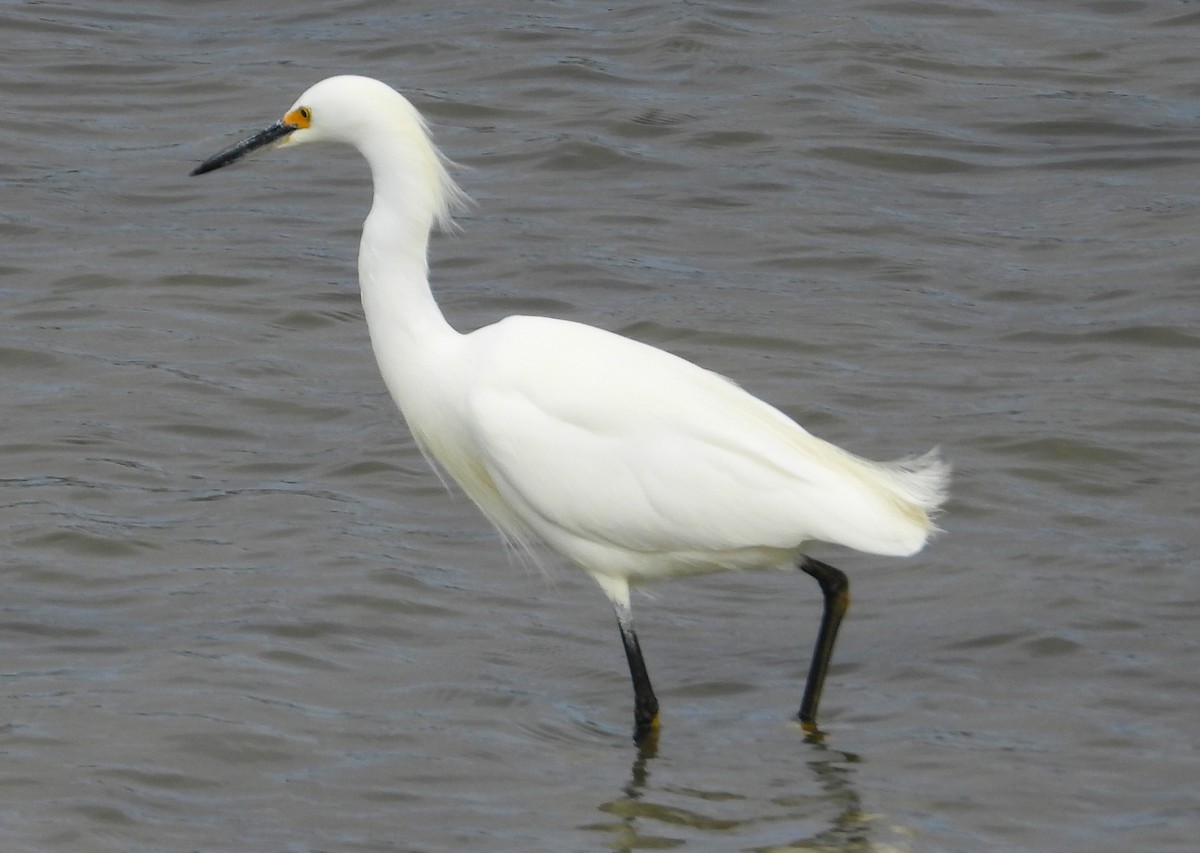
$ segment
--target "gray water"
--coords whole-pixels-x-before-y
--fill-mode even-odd
[[[1193,851],[1200,826],[1200,591],[1196,583],[1200,322],[1200,7],[1186,2],[883,2],[507,3],[461,10],[440,2],[128,3],[1,4],[0,503],[0,850],[152,853],[271,851]],[[545,577],[509,557],[477,511],[428,471],[376,374],[358,302],[353,255],[369,196],[365,167],[349,150],[289,149],[198,180],[186,174],[200,159],[276,118],[308,84],[343,71],[375,75],[404,90],[427,115],[476,205],[433,250],[436,290],[452,323],[466,330],[518,311],[578,319],[659,345],[733,377],[825,437],[879,459],[941,446],[957,468],[943,535],[911,561],[819,550],[852,576],[854,598],[823,701],[823,739],[808,739],[793,721],[820,609],[816,586],[803,574],[723,575],[662,585],[634,605],[665,715],[656,754],[633,747],[629,682],[609,606],[590,580],[566,566]]]

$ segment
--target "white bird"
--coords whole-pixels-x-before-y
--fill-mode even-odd
[[[336,76],[321,81],[302,94],[280,121],[200,164],[193,176],[225,166],[263,145],[326,141],[350,144],[368,160],[374,186],[374,202],[363,226],[358,263],[363,307],[380,372],[422,452],[452,477],[508,541],[524,548],[539,540],[595,578],[614,606],[633,682],[637,741],[658,733],[658,707],[632,622],[629,586],[663,578],[729,569],[799,568],[818,580],[824,599],[823,615],[799,714],[806,727],[814,731],[818,704],[838,628],[849,602],[846,574],[804,554],[806,544],[819,540],[874,554],[904,556],[919,552],[935,528],[930,517],[946,498],[949,469],[936,452],[887,463],[869,462],[820,439],[727,379],[659,349],[591,326],[550,318],[514,315],[465,335],[450,327],[435,301],[428,282],[427,243],[433,226],[448,227],[453,209],[466,198],[453,180],[420,115],[407,99],[383,82],[359,76]]]

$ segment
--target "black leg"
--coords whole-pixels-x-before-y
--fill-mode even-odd
[[[809,557],[803,557],[799,565],[800,569],[816,579],[820,586],[824,599],[824,609],[804,694],[799,712],[799,720],[807,727],[815,728],[818,707],[825,678],[839,627],[849,605],[849,580],[841,570]]]
[[[659,725],[658,702],[652,688],[638,640],[632,626],[630,613],[617,605],[616,611],[620,632],[629,666],[634,691],[635,707],[635,721],[634,740],[639,743],[643,743],[657,734]]]

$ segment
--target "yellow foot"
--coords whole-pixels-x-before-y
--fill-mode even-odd
[[[648,720],[635,720],[634,741],[640,743],[651,737],[657,738],[661,725],[659,713],[655,712],[653,716]]]
[[[818,744],[823,743],[826,737],[825,733],[820,730],[814,720],[797,720],[799,726],[805,733],[805,743]]]
[[[641,757],[646,758],[654,758],[657,752],[659,737],[661,726],[659,717],[657,714],[646,724],[638,724],[635,728],[634,739]]]

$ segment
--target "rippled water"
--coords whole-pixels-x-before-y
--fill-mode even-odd
[[[1187,2],[508,3],[481,11],[429,2],[131,3],[4,4],[0,242],[3,592],[0,602],[0,850],[8,851],[771,851],[1192,850],[1200,827],[1196,556],[1200,234],[1200,9]],[[792,725],[819,609],[816,587],[804,576],[720,576],[668,585],[634,604],[666,720],[657,755],[633,748],[628,678],[608,605],[590,580],[566,569],[546,580],[508,559],[480,515],[429,473],[385,394],[370,355],[354,282],[354,253],[369,191],[357,156],[338,150],[281,151],[203,181],[185,177],[196,161],[278,116],[309,83],[339,71],[377,75],[411,94],[477,201],[459,236],[435,244],[436,287],[449,317],[464,330],[513,312],[551,313],[625,332],[727,373],[830,439],[877,458],[942,446],[957,468],[945,535],[910,562],[822,551],[852,575],[855,597],[826,691],[822,743]]]

